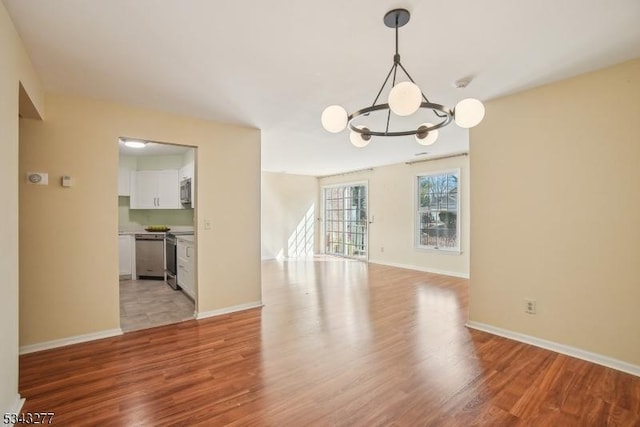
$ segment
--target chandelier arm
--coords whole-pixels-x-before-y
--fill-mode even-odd
[[[387,119],[385,131],[385,135],[387,135],[388,134],[390,121],[391,110],[389,108],[387,115]]]
[[[409,79],[411,82],[415,84],[415,82],[413,79],[404,67],[399,61],[398,64]],[[435,115],[441,118],[443,118],[446,116],[436,111],[438,110],[433,111]],[[422,98],[428,103],[430,103],[429,99],[421,92]]]
[[[392,83],[391,87],[393,88],[394,87],[396,83],[397,71],[397,66],[400,65],[400,66],[402,65],[398,62],[394,62],[394,69]]]
[[[378,100],[392,73],[397,66],[395,63],[394,63],[387,75],[377,95],[372,104],[372,106],[374,106]]]
[[[414,80],[401,63],[402,62],[398,62],[398,64],[401,68],[405,74],[409,79],[411,82],[417,85]],[[428,99],[427,102],[429,102]]]
[[[399,63],[400,65],[399,59],[399,55],[397,52],[397,43],[396,46],[396,53],[394,57],[394,69],[392,83],[391,85],[392,89],[395,85],[396,83],[397,71],[397,67]],[[387,135],[389,130],[390,121],[391,109],[389,108],[387,116],[387,119],[385,131],[385,135]],[[397,22],[398,18],[396,16],[396,44],[397,42],[397,37],[398,29]]]
[[[446,117],[446,114],[443,114],[436,110],[433,110],[433,113],[438,117],[442,118]],[[423,95],[423,99],[424,99],[429,103],[430,101]]]
[[[379,136],[405,136],[416,135],[419,131],[419,129],[406,131],[388,132],[375,131],[368,129],[365,130],[357,128],[352,120],[360,116],[367,115],[372,112],[383,110],[390,110],[389,103],[382,104],[376,105],[358,110],[348,116],[349,125],[348,125],[351,130],[362,135]],[[443,114],[443,120],[436,124],[423,130],[423,132],[428,132],[447,126],[453,119],[453,113],[449,108],[439,104],[422,102],[420,108],[429,109],[433,111],[437,111]]]

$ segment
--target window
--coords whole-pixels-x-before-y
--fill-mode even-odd
[[[453,171],[417,176],[417,246],[421,248],[454,251],[459,251],[459,171]]]

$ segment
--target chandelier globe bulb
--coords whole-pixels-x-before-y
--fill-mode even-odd
[[[371,135],[359,133],[351,130],[350,135],[350,141],[354,146],[358,148],[362,148],[366,147],[369,143],[371,139]],[[369,129],[362,125],[356,127],[364,131],[368,131]]]
[[[416,141],[421,145],[426,146],[433,145],[431,144],[435,143],[439,135],[439,133],[437,129],[432,130],[428,132],[425,130],[434,126],[432,123],[424,123],[419,126],[418,131],[415,136]]]
[[[454,110],[454,118],[457,125],[463,128],[471,128],[476,126],[483,120],[485,113],[485,108],[482,102],[473,98],[467,98],[459,101]]]
[[[420,108],[422,100],[422,93],[419,87],[415,83],[408,81],[397,83],[390,91],[388,99],[389,108],[398,116],[408,116],[416,112]]]
[[[321,122],[324,129],[332,133],[336,133],[340,132],[346,128],[348,120],[348,116],[346,111],[343,106],[337,105],[331,105],[326,107],[322,114],[321,118]]]

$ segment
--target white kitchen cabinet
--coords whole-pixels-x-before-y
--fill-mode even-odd
[[[183,238],[177,237],[177,282],[181,289],[190,297],[195,300],[195,260],[196,256],[195,249],[195,245],[191,238]]]
[[[131,182],[130,209],[181,209],[182,207],[180,202],[178,170],[143,170],[139,171],[133,171],[130,176]]]
[[[131,171],[136,169],[136,160],[134,157],[124,156],[119,156],[119,160],[118,189],[118,196],[130,196],[130,175]]]
[[[130,196],[130,171],[123,167],[119,167],[118,184],[118,196]]]
[[[135,209],[155,209],[157,204],[157,175],[156,171],[132,171],[130,175],[131,193],[130,204],[130,208]]]
[[[134,274],[133,269],[134,264],[135,266],[134,257],[134,246],[133,244],[134,240],[132,235],[119,235],[119,274],[121,278],[125,276],[124,278],[132,278]]]
[[[158,171],[157,178],[157,186],[158,208],[167,209],[181,209],[182,207],[180,201],[180,192],[178,174],[178,170],[165,170],[161,171]]]

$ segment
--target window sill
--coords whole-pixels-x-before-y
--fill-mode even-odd
[[[451,255],[461,255],[462,251],[458,248],[454,248],[450,249],[446,248],[442,248],[438,249],[439,248],[428,247],[418,246],[414,248],[418,251],[423,252],[437,253]]]

